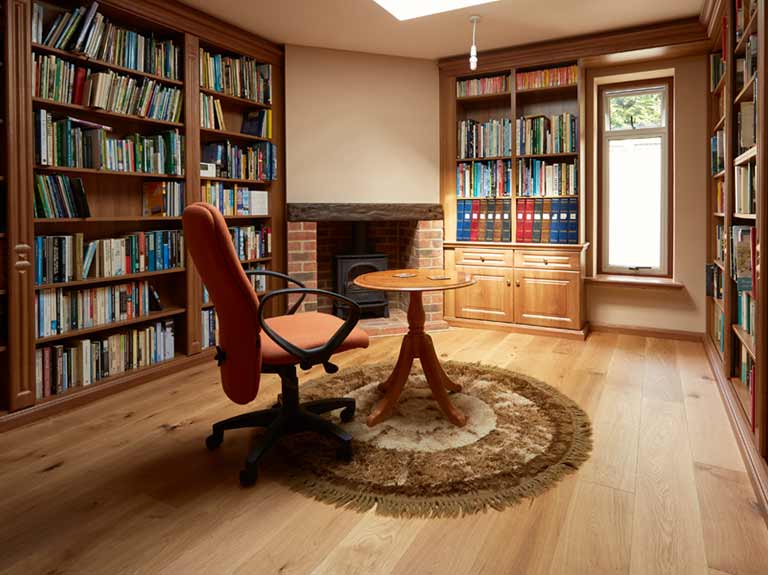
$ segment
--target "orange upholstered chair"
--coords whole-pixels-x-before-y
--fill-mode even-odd
[[[283,434],[312,431],[335,437],[341,442],[337,452],[340,457],[351,457],[350,436],[341,428],[320,415],[340,408],[342,422],[354,418],[355,406],[354,399],[344,398],[324,399],[300,404],[296,365],[306,370],[320,363],[331,374],[339,369],[329,361],[333,354],[355,348],[368,347],[368,335],[356,326],[361,310],[354,301],[331,292],[305,288],[302,283],[277,272],[261,270],[244,270],[238,259],[223,216],[212,205],[197,202],[186,208],[183,215],[184,236],[192,258],[212,298],[219,320],[219,341],[216,358],[219,364],[223,390],[232,401],[239,404],[250,403],[257,395],[261,373],[275,373],[281,377],[282,392],[274,408],[244,414],[216,423],[205,443],[210,450],[221,446],[225,430],[263,426],[267,429],[247,458],[239,479],[243,485],[253,484],[257,477],[257,465],[261,457]],[[307,293],[317,294],[342,301],[351,310],[345,321],[329,314],[317,313],[295,313]],[[247,274],[259,274],[283,279],[300,287],[270,292],[260,300],[248,279]],[[300,298],[283,317],[265,318],[265,305],[271,298],[298,293]]]

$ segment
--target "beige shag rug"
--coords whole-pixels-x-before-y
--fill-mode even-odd
[[[447,374],[464,388],[450,398],[469,418],[465,427],[459,429],[448,422],[433,399],[419,365],[415,362],[395,415],[371,429],[366,424],[366,416],[381,396],[376,385],[387,378],[393,366],[382,364],[349,369],[301,385],[302,400],[336,396],[355,397],[358,411],[354,421],[342,425],[353,437],[353,458],[350,462],[337,461],[333,442],[310,433],[283,439],[289,465],[287,474],[281,474],[293,489],[324,502],[361,511],[373,508],[381,515],[411,517],[444,517],[481,512],[488,508],[501,509],[544,492],[566,474],[574,471],[588,458],[592,447],[590,419],[573,401],[549,385],[514,372],[484,365],[448,362],[443,365]]]

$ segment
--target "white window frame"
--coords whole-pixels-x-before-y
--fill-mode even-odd
[[[600,218],[602,245],[600,251],[600,268],[603,273],[645,276],[671,276],[669,218],[670,218],[669,159],[669,120],[671,116],[668,112],[670,90],[666,78],[659,83],[624,88],[618,87],[606,87],[602,93],[602,125],[600,146],[602,155],[601,168],[601,197]],[[661,220],[660,267],[635,269],[627,266],[613,266],[609,264],[610,199],[609,186],[610,178],[609,145],[612,140],[635,139],[643,137],[661,137],[662,166],[661,171]],[[650,92],[661,92],[663,96],[662,101],[662,116],[664,123],[663,127],[610,130],[610,99],[618,95],[627,96],[644,94]]]

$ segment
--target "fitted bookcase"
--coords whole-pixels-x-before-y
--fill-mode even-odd
[[[441,194],[445,218],[445,267],[473,275],[478,282],[470,288],[445,295],[445,315],[450,324],[496,327],[583,337],[586,332],[583,317],[583,273],[585,261],[583,188],[584,184],[584,93],[583,72],[574,61],[556,61],[505,67],[500,62],[476,75],[441,70],[441,143]]]
[[[708,198],[708,258],[707,349],[758,493],[764,502],[768,497],[768,436],[768,390],[766,364],[768,357],[766,302],[768,298],[763,242],[767,232],[768,130],[766,98],[766,13],[764,0],[727,1],[722,3],[710,58],[710,95],[709,118],[710,152],[708,167],[710,182]]]
[[[271,250],[243,262],[245,266],[259,265],[283,272],[285,260],[283,158],[283,51],[278,46],[175,2],[140,0],[129,2],[99,1],[97,13],[115,26],[160,43],[171,43],[178,54],[174,67],[145,65],[72,49],[72,44],[56,46],[32,30],[39,20],[31,0],[7,0],[3,7],[3,111],[2,134],[17,143],[13,148],[3,145],[4,156],[0,162],[0,194],[7,190],[7,226],[0,221],[0,325],[8,325],[8,339],[0,326],[0,365],[5,370],[0,378],[0,423],[46,414],[84,400],[137,384],[212,357],[210,342],[204,342],[204,312],[213,306],[204,300],[204,288],[188,254],[178,249],[183,206],[204,199],[202,188],[206,181],[266,193],[268,211],[254,215],[240,211],[226,216],[228,226],[269,230]],[[98,72],[122,75],[126,81],[175,94],[176,116],[164,108],[141,114],[49,95],[33,87],[34,64],[44,58],[50,64],[86,68],[95,84]],[[148,246],[164,245],[156,265],[84,277],[48,278],[41,283],[40,238],[77,237],[85,243],[124,237],[134,235]],[[71,160],[42,161],[38,126],[46,116],[49,126],[70,117],[73,126],[106,126],[106,138],[141,139],[143,147],[125,155],[122,161],[131,162],[150,147],[151,138],[163,138],[166,154],[149,156],[160,167],[106,166],[72,167]],[[127,360],[98,381],[41,394],[39,370],[43,347],[71,349],[83,340],[106,340],[121,333],[126,337],[114,339],[115,350]],[[109,323],[94,321],[57,333],[42,333],[39,320],[44,291],[54,300],[60,293],[72,299],[101,290],[111,293],[129,283],[135,298],[126,315]],[[256,144],[273,145],[275,177],[262,178],[249,172],[237,177],[215,175],[200,177],[203,149],[212,142],[226,142],[245,151]],[[201,50],[268,67],[271,85],[268,98],[201,83]],[[54,217],[41,213],[35,198],[42,180],[68,177],[72,187],[82,186],[91,213],[77,217]],[[201,128],[201,92],[218,99],[226,121],[225,130],[218,125]],[[147,187],[183,189],[183,201],[174,194],[175,207],[147,211]],[[252,110],[269,110],[271,131],[260,136],[240,133],[242,120]],[[45,1],[44,37],[58,15],[83,6],[87,15],[91,2]],[[139,344],[153,350],[150,357],[137,362]],[[153,291],[159,297],[159,305],[139,306]],[[150,255],[130,244],[135,257],[147,262]],[[162,358],[156,349],[161,343],[174,348]],[[155,327],[167,328],[172,337],[156,337]],[[61,140],[51,139],[60,154],[65,145]],[[177,151],[177,160],[169,159],[171,149]]]

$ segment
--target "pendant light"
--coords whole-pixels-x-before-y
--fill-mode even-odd
[[[469,60],[470,68],[473,71],[477,69],[478,58],[477,58],[476,35],[476,26],[480,19],[480,16],[470,16],[469,20],[472,24],[472,45],[470,51],[470,56]]]

